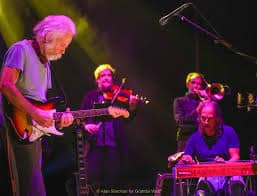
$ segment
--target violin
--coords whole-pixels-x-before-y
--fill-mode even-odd
[[[131,95],[133,95],[133,91],[129,89],[120,89],[122,88],[118,85],[113,85],[109,90],[103,93],[103,95],[104,99],[112,101],[117,100],[123,103],[129,103],[129,99]],[[138,97],[138,101],[140,103],[148,104],[149,102],[146,97],[139,97],[137,96],[139,95],[134,95],[134,96]]]

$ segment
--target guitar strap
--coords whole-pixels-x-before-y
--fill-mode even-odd
[[[60,103],[66,107],[68,106],[68,102],[67,97],[61,85],[60,84],[60,83],[57,78],[51,65],[49,66],[51,71],[52,81],[56,89],[58,98],[60,99],[58,100],[64,100],[62,101],[64,102]],[[42,56],[40,52],[39,45],[36,39],[34,38],[33,38],[31,43],[33,48],[35,51],[41,62],[41,63],[46,64],[47,62],[47,61],[46,57]],[[53,97],[52,95],[51,97]]]
[[[69,101],[67,97],[63,88],[58,80],[52,67],[50,66],[51,73],[52,77],[52,81],[55,87],[57,94],[57,96],[61,98],[63,101],[62,100],[61,105],[64,105],[65,107],[65,108],[69,105]]]
[[[31,44],[38,57],[42,64],[46,64],[47,62],[47,58],[40,53],[40,50],[39,45],[36,39],[37,38],[33,38]]]

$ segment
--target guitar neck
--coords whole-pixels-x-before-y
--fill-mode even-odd
[[[75,119],[81,118],[92,117],[96,116],[109,115],[109,111],[108,108],[102,108],[98,109],[92,109],[86,110],[72,111],[68,112],[71,113]],[[58,120],[57,121],[61,119],[61,116],[66,112],[55,112],[53,115],[54,120]]]

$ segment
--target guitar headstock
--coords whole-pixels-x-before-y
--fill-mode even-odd
[[[129,113],[126,109],[113,106],[109,106],[108,109],[109,114],[114,118],[120,117],[121,116],[125,118],[128,118],[130,114]]]

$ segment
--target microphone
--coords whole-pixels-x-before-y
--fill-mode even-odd
[[[159,20],[159,24],[163,26],[167,24],[169,19],[175,16],[176,16],[185,9],[189,7],[192,3],[189,2],[189,3],[182,4],[181,6],[171,12],[165,16],[161,17]]]

